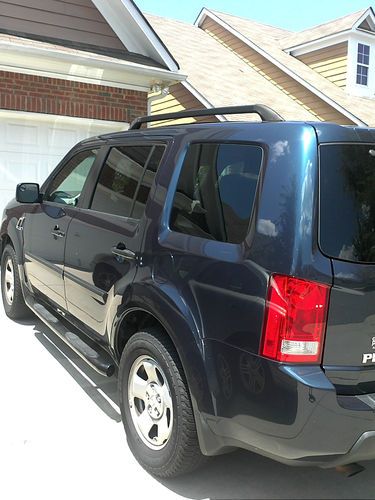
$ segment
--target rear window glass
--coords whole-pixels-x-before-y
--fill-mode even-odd
[[[375,262],[375,145],[351,144],[340,144],[335,145],[325,145],[320,147],[320,245],[323,252],[332,257],[355,262]]]

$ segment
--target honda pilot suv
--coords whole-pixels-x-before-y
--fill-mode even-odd
[[[244,448],[288,464],[332,467],[375,458],[375,129],[324,123],[285,122],[269,108],[258,106],[198,110],[138,119],[128,131],[104,135],[82,141],[70,151],[41,187],[32,183],[18,184],[16,198],[6,206],[1,225],[1,284],[5,313],[18,320],[31,310],[92,367],[106,376],[118,375],[120,407],[129,445],[140,464],[155,476],[170,477],[192,470],[207,456]],[[201,123],[141,128],[142,122],[243,112],[258,113],[263,121]]]

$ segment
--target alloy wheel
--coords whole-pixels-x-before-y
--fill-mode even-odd
[[[133,423],[139,436],[148,447],[154,450],[158,450],[166,446],[172,433],[173,421],[173,408],[171,392],[165,375],[158,362],[149,356],[142,355],[138,357],[134,362],[129,373],[128,386],[128,399],[130,411]]]

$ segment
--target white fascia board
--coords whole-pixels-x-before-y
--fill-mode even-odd
[[[186,80],[181,82],[182,85],[207,109],[215,107],[201,94],[201,93]],[[218,119],[220,121],[227,121],[225,117],[222,115],[215,115]]]
[[[285,52],[295,57],[296,57],[322,49],[347,41],[350,34],[352,30],[345,30],[345,31],[331,35],[315,40],[289,48],[283,50]]]
[[[328,104],[355,123],[359,125],[366,125],[366,123],[361,120],[356,116],[351,113],[345,108],[337,103],[332,99],[309,83],[291,70],[249,39],[233,28],[213,13],[206,9],[203,9],[197,19],[195,24],[199,27],[207,16],[222,26],[223,28],[231,33],[269,61],[299,83]]]
[[[301,55],[332,46],[343,42],[348,41],[349,37],[354,33],[358,33],[363,34],[363,36],[367,37],[368,42],[374,41],[375,37],[375,33],[373,33],[355,28],[350,29],[352,30],[348,30],[338,33],[316,40],[309,42],[290,48],[284,50],[285,52],[297,57]]]
[[[113,59],[107,60],[90,53],[85,54],[81,51],[73,52],[64,52],[52,48],[38,47],[33,44],[27,44],[17,45],[11,42],[0,42],[0,66],[2,70],[25,73],[84,82],[143,91],[147,92],[155,83],[167,86],[185,79],[186,75],[175,73],[165,69],[143,65],[123,60]]]
[[[124,45],[128,51],[148,56],[164,65],[172,71],[178,71],[179,68],[176,62],[136,6],[130,0],[92,0],[95,5]]]

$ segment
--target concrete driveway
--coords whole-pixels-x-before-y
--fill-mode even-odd
[[[0,417],[0,496],[7,500],[33,498],[40,500],[79,499],[142,499],[163,500],[182,498],[197,499],[227,499],[278,498],[299,499],[308,498],[375,499],[375,462],[365,464],[367,470],[352,478],[347,478],[332,470],[287,467],[262,457],[242,451],[212,459],[206,467],[188,476],[171,481],[159,482],[144,472],[132,456],[128,448],[118,409],[115,379],[107,379],[96,374],[71,351],[46,327],[36,318],[22,325],[8,320],[0,307],[1,362],[0,366],[2,399]]]

